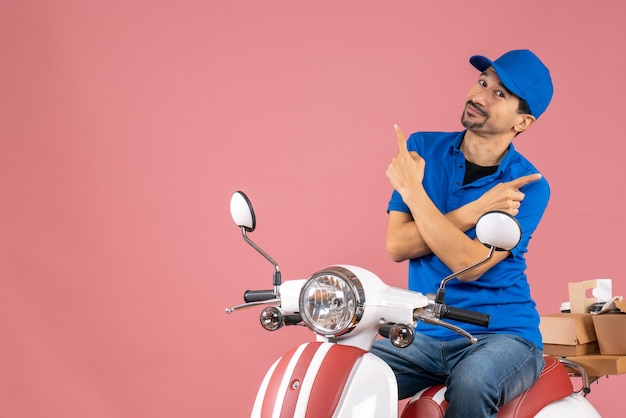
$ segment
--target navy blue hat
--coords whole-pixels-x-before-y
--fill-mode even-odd
[[[553,87],[551,77],[548,69],[535,54],[528,50],[514,50],[506,53],[494,61],[482,56],[475,55],[469,59],[470,63],[481,72],[492,66],[498,75],[503,85],[510,91],[520,98],[526,101],[530,109],[530,113],[537,119],[545,111],[551,100],[553,93]]]

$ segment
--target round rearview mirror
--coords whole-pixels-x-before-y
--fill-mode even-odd
[[[496,250],[507,251],[512,249],[517,246],[521,239],[521,227],[518,221],[508,213],[500,211],[492,211],[484,214],[480,217],[476,225],[476,235],[480,242],[486,245],[495,247]]]
[[[251,232],[255,229],[256,221],[253,208],[251,203],[247,196],[242,191],[237,191],[231,196],[230,207],[231,216],[236,225],[240,227],[244,227],[246,231]]]

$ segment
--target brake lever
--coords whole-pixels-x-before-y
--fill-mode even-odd
[[[418,314],[417,317],[418,320],[422,320],[423,322],[435,325],[442,326],[468,338],[472,344],[474,344],[479,340],[471,334],[465,330],[459,327],[452,324],[446,322],[440,319],[430,315],[424,315]]]

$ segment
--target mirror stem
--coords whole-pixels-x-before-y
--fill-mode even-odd
[[[274,295],[277,296],[279,291],[279,288],[281,284],[281,273],[278,265],[274,259],[272,258],[259,247],[247,236],[246,232],[246,228],[242,226],[241,229],[244,240],[250,245],[267,260],[274,266],[273,281],[274,291]]]
[[[489,261],[492,257],[496,249],[496,246],[489,246],[489,252],[486,258],[482,260],[477,263],[450,275],[443,279],[438,290],[436,297],[436,303],[444,303],[445,290],[445,286],[447,282],[482,265]]]

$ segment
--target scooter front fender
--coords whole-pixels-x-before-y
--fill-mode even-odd
[[[251,416],[255,418],[276,418],[283,417],[306,418],[329,417],[378,418],[389,417],[397,418],[397,384],[393,373],[387,364],[374,355],[359,348],[326,342],[309,342],[301,345],[283,356],[275,362],[265,376],[257,395]]]

